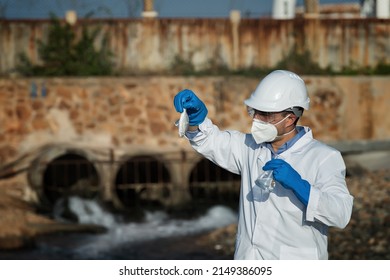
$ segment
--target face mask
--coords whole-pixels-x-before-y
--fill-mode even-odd
[[[284,121],[286,118],[290,116],[291,115],[287,115],[287,116],[275,124],[268,123],[257,119],[253,119],[252,128],[251,127],[251,132],[256,143],[259,144],[265,142],[271,142],[276,139],[277,135],[278,137],[278,132],[276,126],[277,125]]]

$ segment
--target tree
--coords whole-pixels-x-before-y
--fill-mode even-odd
[[[47,44],[42,41],[38,41],[38,53],[43,63],[40,65],[33,65],[25,54],[20,54],[20,63],[17,67],[17,71],[26,76],[78,76],[101,75],[111,75],[113,66],[111,61],[113,54],[108,50],[107,37],[103,39],[100,49],[96,50],[94,46],[94,42],[100,30],[96,29],[90,32],[84,25],[81,37],[77,42],[75,34],[71,26],[66,23],[62,23],[57,19],[52,17],[48,35]]]

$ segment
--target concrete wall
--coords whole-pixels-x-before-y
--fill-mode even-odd
[[[161,72],[169,70],[177,57],[192,64],[197,70],[218,66],[234,69],[257,67],[273,67],[280,61],[296,46],[299,52],[311,51],[313,60],[323,67],[332,66],[336,71],[344,67],[355,67],[376,66],[379,62],[390,63],[390,19],[334,19],[298,18],[291,20],[254,19],[242,19],[238,22],[232,22],[228,19],[155,19],[80,21],[73,27],[77,35],[81,33],[82,26],[87,26],[92,29],[99,28],[99,36],[96,43],[97,48],[104,36],[108,36],[110,48],[115,55],[116,70],[120,73]],[[0,74],[10,74],[16,66],[19,53],[25,53],[35,63],[39,61],[37,40],[47,40],[49,21],[8,21],[2,20],[0,24]]]
[[[209,110],[209,117],[223,129],[235,129],[249,133],[251,121],[243,102],[255,88],[260,79],[239,77],[153,77],[65,79],[66,78],[0,79],[0,171],[14,172],[39,168],[36,164],[36,159],[46,162],[67,151],[76,151],[90,160],[98,163],[96,168],[102,172],[102,184],[107,187],[105,194],[109,199],[115,170],[107,170],[107,166],[99,164],[113,159],[122,160],[137,155],[156,155],[158,160],[167,162],[173,184],[177,186],[186,187],[191,170],[199,159],[195,154],[185,138],[178,138],[177,128],[173,124],[179,116],[173,106],[173,97],[179,91],[185,88],[193,89],[206,104]],[[315,137],[328,143],[363,141],[381,141],[390,142],[390,119],[388,115],[390,100],[390,80],[386,77],[328,77],[304,76],[311,100],[311,108],[302,117],[301,124],[308,125],[313,129]],[[22,192],[29,198],[27,176],[23,174]],[[29,177],[30,181],[42,180]]]

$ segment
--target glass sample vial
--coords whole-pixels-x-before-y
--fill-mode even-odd
[[[268,170],[270,171],[266,171],[263,173],[257,178],[255,182],[257,186],[258,186],[264,191],[268,192],[272,192],[275,187],[275,182],[273,178],[273,174],[272,170]]]

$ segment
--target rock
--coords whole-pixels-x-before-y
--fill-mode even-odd
[[[83,225],[57,222],[47,217],[37,214],[32,206],[18,198],[11,195],[0,188],[0,249],[16,249],[30,246],[36,237],[40,235],[62,232],[85,232],[100,233],[106,230],[104,227],[95,225]]]
[[[351,175],[347,177],[347,182],[350,192],[354,197],[354,206],[351,221],[345,229],[329,228],[329,259],[335,259],[344,260],[348,259],[361,260],[390,259],[390,205],[389,201],[390,197],[390,183],[388,179],[389,170],[383,170],[371,171],[363,170],[359,168],[364,173],[357,172],[351,172]],[[229,225],[231,226],[216,230],[200,237],[197,242],[203,246],[207,246],[209,250],[233,257],[236,232],[236,225]]]

